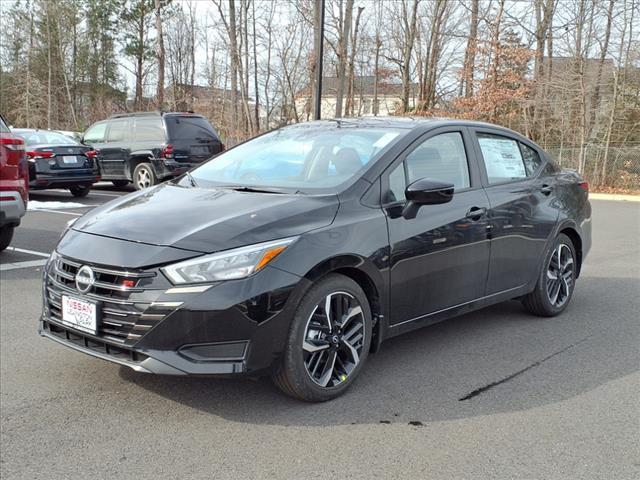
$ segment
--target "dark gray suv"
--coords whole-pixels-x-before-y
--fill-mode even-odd
[[[224,146],[215,130],[205,117],[189,112],[142,112],[115,115],[106,120],[95,123],[84,134],[82,142],[96,150],[102,179],[112,181],[115,186],[125,186],[131,181],[137,189],[147,188],[160,182],[180,175],[189,169],[199,164],[224,150]]]

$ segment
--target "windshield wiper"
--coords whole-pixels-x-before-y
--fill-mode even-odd
[[[279,190],[275,190],[266,188],[250,186],[228,186],[227,188],[237,191],[247,192],[262,193],[270,193],[281,194],[286,193]]]
[[[190,183],[192,187],[196,187],[198,186],[197,183],[191,173],[187,170],[185,173],[185,174],[189,180]]]

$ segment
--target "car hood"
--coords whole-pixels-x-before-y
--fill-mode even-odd
[[[118,239],[161,246],[165,246],[206,253],[297,235],[331,224],[337,211],[339,203],[336,195],[313,196],[243,192],[225,189],[188,188],[166,183],[155,187],[128,195],[108,203],[87,213],[72,226],[73,230]]]

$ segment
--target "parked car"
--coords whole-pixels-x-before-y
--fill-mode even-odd
[[[39,333],[76,350],[144,372],[181,375],[270,375],[285,393],[306,401],[324,401],[342,394],[359,375],[370,351],[376,351],[385,339],[505,300],[517,299],[534,315],[555,316],[567,309],[591,241],[591,213],[587,183],[575,172],[561,170],[539,146],[513,131],[483,123],[454,120],[417,120],[394,118],[310,122],[282,128],[239,145],[176,180],[114,200],[84,215],[66,230],[46,267],[44,282],[45,299]],[[285,157],[297,170],[243,180],[243,165],[257,157],[275,166]]]
[[[61,130],[55,130],[59,133],[66,136],[71,138],[73,140],[80,142],[82,138],[82,132],[71,131]]]
[[[28,170],[24,142],[20,137],[12,134],[3,117],[0,115],[0,252],[8,247],[12,239],[15,227],[19,225],[26,212],[26,208],[28,201]]]
[[[115,186],[122,187],[132,181],[136,189],[147,188],[167,179],[174,178],[222,151],[224,147],[218,135],[206,118],[189,112],[181,113],[140,112],[136,113],[114,115],[109,119],[95,123],[85,133],[82,141],[96,150],[102,178],[111,181]]]
[[[100,180],[98,168],[94,160],[95,156],[95,151],[56,131],[31,129],[14,129],[13,133],[23,139],[26,146],[29,165],[29,181],[30,189],[35,190],[54,188],[61,188],[68,189],[74,197],[85,197],[89,192],[93,184]]]

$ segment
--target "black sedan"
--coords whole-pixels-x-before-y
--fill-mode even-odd
[[[354,382],[369,355],[390,337],[505,300],[518,299],[529,312],[542,316],[557,316],[569,305],[583,261],[591,246],[591,213],[587,184],[574,172],[561,170],[540,147],[515,132],[487,124],[451,120],[363,119],[313,122],[291,126],[262,135],[224,153],[174,181],[123,197],[92,211],[69,226],[45,268],[44,305],[39,328],[42,335],[74,349],[148,373],[184,375],[270,374],[285,393],[307,401],[324,401],[340,395]]]
[[[96,153],[91,148],[81,144],[67,136],[55,131],[31,129],[12,129],[14,134],[24,139],[29,163],[29,186],[30,190],[57,188],[69,189],[73,197],[85,197],[89,192],[93,184],[99,181],[100,177],[97,164],[94,160]]]

